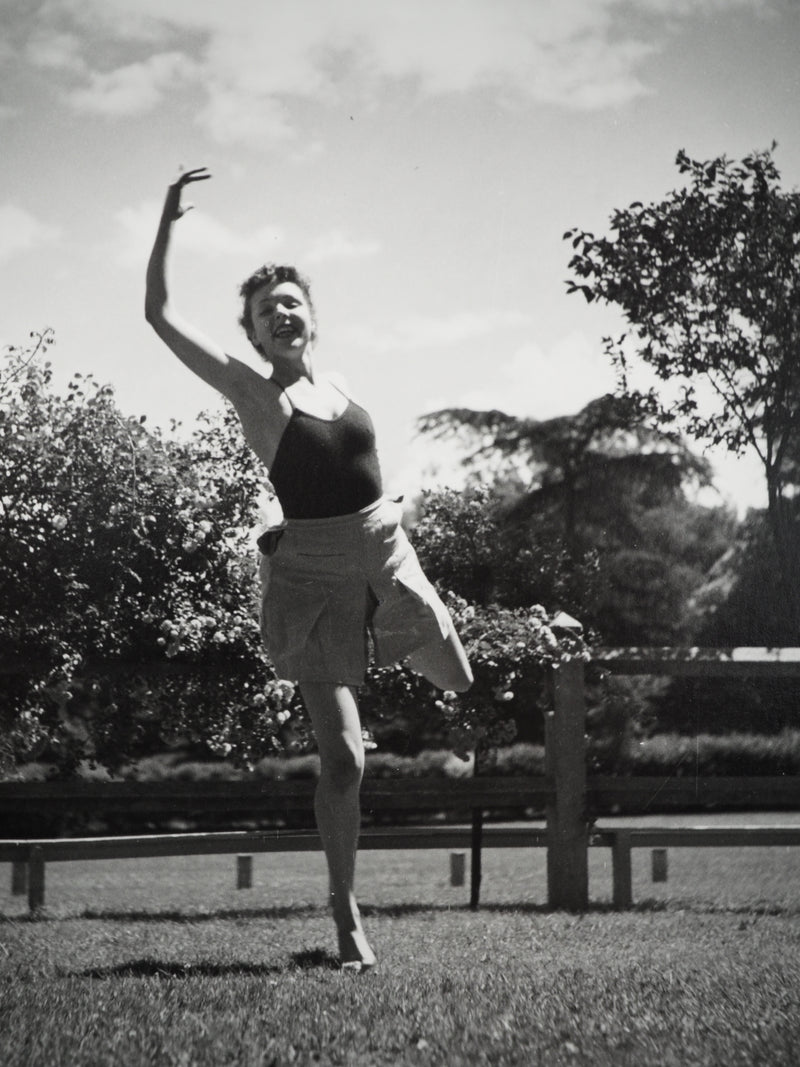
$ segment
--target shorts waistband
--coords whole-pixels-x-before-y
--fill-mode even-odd
[[[284,520],[286,530],[318,530],[347,527],[356,527],[361,525],[384,505],[388,503],[399,503],[399,500],[393,500],[383,495],[371,504],[355,513],[314,519],[293,519],[289,518]]]

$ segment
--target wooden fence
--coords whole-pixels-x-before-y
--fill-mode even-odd
[[[471,904],[479,904],[482,847],[546,847],[548,905],[580,911],[588,906],[588,847],[611,848],[614,904],[624,908],[632,903],[631,854],[633,848],[773,845],[800,845],[800,828],[713,829],[700,826],[680,830],[660,828],[626,830],[592,825],[588,812],[663,810],[673,804],[685,808],[751,806],[800,808],[800,775],[771,778],[728,777],[724,778],[586,777],[584,664],[574,660],[553,671],[553,707],[545,716],[545,777],[445,779],[366,779],[362,788],[363,812],[374,819],[404,811],[409,816],[445,811],[461,813],[472,827],[364,827],[361,848],[472,848]],[[242,782],[0,783],[0,816],[6,824],[21,812],[50,815],[62,810],[148,815],[216,813],[260,815],[312,811],[313,781],[250,781]],[[286,828],[273,830],[90,838],[7,839],[0,841],[0,861],[27,865],[28,902],[32,912],[44,903],[45,863],[66,860],[166,855],[288,851],[320,848],[316,832]],[[694,649],[607,649],[595,653],[595,662],[614,673],[717,677],[800,676],[800,649]],[[545,828],[483,826],[484,811],[545,810]]]

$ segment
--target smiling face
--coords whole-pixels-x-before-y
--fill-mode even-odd
[[[253,292],[249,302],[249,325],[248,334],[252,342],[269,362],[303,354],[315,335],[313,312],[306,294],[300,285],[292,281],[277,281],[263,284]]]

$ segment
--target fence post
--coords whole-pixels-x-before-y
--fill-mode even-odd
[[[462,850],[461,852],[451,852],[450,857],[450,885],[456,887],[463,886],[465,881],[465,854]]]
[[[43,907],[45,896],[45,864],[43,851],[41,846],[35,845],[30,849],[28,864],[28,898],[29,912],[34,915]]]
[[[552,794],[547,804],[547,865],[548,903],[550,907],[582,910],[588,907],[588,830],[585,806],[586,783],[584,666],[582,661],[576,659],[559,665],[552,670],[553,709],[545,715],[545,768]],[[582,628],[579,622],[560,612],[550,625],[554,628],[579,633]]]
[[[237,864],[236,868],[237,874],[237,889],[247,889],[252,888],[252,879],[253,859],[252,855],[244,854],[237,856]]]
[[[668,869],[667,848],[658,848],[651,851],[651,874],[653,883],[668,881]]]
[[[470,891],[470,908],[475,910],[479,907],[482,876],[482,843],[484,814],[482,809],[473,809],[471,832],[471,868]]]
[[[613,903],[615,907],[623,909],[631,908],[633,902],[632,883],[631,838],[630,831],[616,830],[614,834],[612,844],[612,861]]]
[[[25,895],[27,891],[28,879],[28,870],[27,861],[14,859],[12,865],[12,876],[11,889],[12,895]]]

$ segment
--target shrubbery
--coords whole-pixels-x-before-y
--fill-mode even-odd
[[[766,736],[741,733],[733,733],[726,736],[703,734],[692,737],[675,734],[660,734],[639,742],[630,749],[622,765],[623,772],[640,775],[699,776],[772,776],[800,774],[800,730],[784,730],[781,734]]]
[[[800,774],[800,730],[788,730],[779,735],[769,736],[737,733],[725,737],[703,734],[693,738],[675,734],[661,734],[631,743],[619,757],[615,769],[616,774],[662,777],[701,776],[775,776]],[[315,754],[263,758],[249,772],[226,761],[199,761],[168,754],[144,759],[121,769],[121,777],[143,781],[238,781],[251,776],[268,780],[314,779],[319,775],[319,760]],[[378,752],[367,753],[365,776],[371,778],[463,778],[474,774],[474,762],[460,759],[449,750],[423,750],[414,757]],[[545,755],[543,746],[525,743],[497,748],[490,766],[482,772],[494,776],[540,776],[544,774]],[[47,778],[53,769],[45,764],[29,764],[18,769],[11,780],[28,781]],[[587,773],[605,773],[609,770],[597,758],[605,749],[590,739],[587,752]],[[81,776],[108,780],[108,775],[84,768]]]

